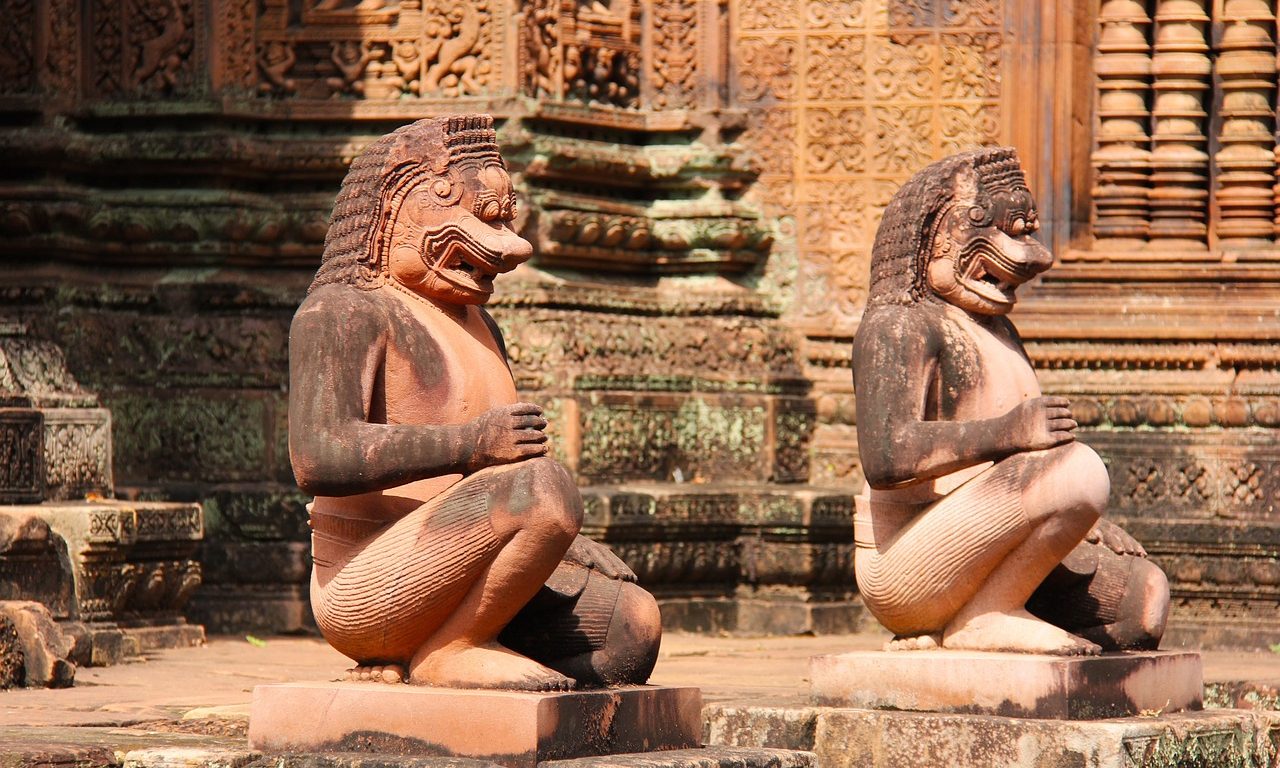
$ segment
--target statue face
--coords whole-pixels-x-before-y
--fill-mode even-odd
[[[414,292],[437,301],[454,304],[484,304],[493,292],[493,277],[511,270],[532,256],[532,246],[510,227],[515,215],[515,198],[508,173],[500,164],[491,162],[452,167],[444,174],[421,181],[405,196],[391,230],[389,265],[392,278]]]
[[[1029,190],[1023,185],[992,191],[986,201],[978,202],[975,186],[966,191],[962,179],[958,203],[946,210],[937,230],[933,245],[933,254],[927,266],[926,281],[930,289],[944,300],[968,312],[987,315],[1002,315],[1010,311],[1016,300],[1015,289],[1052,265],[1052,254],[1030,236],[1039,228],[1038,215]]]

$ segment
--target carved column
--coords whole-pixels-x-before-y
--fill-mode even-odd
[[[1158,0],[1155,13],[1154,55],[1152,60],[1154,99],[1153,106],[1151,220],[1149,235],[1154,249],[1202,249],[1207,246],[1208,182],[1208,164],[1205,99],[1210,86],[1211,64],[1206,36],[1209,17],[1206,12],[1206,0]]]
[[[1275,232],[1276,239],[1280,241],[1280,101],[1278,101],[1276,116],[1276,136],[1274,152],[1276,161],[1276,170],[1277,182],[1274,188]],[[1280,14],[1276,16],[1275,39],[1280,42]],[[1280,73],[1280,49],[1277,49],[1275,60],[1276,71]]]
[[[1221,123],[1218,139],[1220,149],[1215,156],[1219,186],[1216,191],[1220,219],[1215,228],[1221,245],[1227,248],[1267,246],[1272,242],[1275,212],[1273,185],[1274,181],[1275,116],[1273,107],[1276,82],[1275,43],[1272,36],[1275,14],[1267,0],[1225,0],[1221,18],[1222,30],[1216,67],[1222,88]]]
[[[1136,248],[1145,244],[1149,229],[1150,153],[1146,126],[1149,114],[1148,100],[1150,92],[1151,58],[1147,34],[1151,20],[1143,4],[1135,0],[1106,0],[1099,11],[1100,33],[1095,60],[1098,94],[1097,147],[1091,159],[1095,172],[1093,232],[1100,246],[1110,248]]]

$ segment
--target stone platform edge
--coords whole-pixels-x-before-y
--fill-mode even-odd
[[[1051,766],[1088,766],[1092,768],[1183,768],[1187,766],[1274,766],[1280,751],[1280,711],[1221,709],[1102,720],[1049,720],[983,715],[877,711],[795,704],[761,705],[751,700],[708,703],[704,738],[711,744],[747,747],[763,746],[812,752],[820,768],[1040,768]]]
[[[493,762],[512,768],[533,768],[542,761],[691,748],[702,745],[701,691],[692,687],[639,686],[559,693],[535,693],[499,690],[454,689],[372,683],[333,682],[329,683],[287,683],[254,687],[248,735],[251,750],[296,753],[339,751],[368,752],[388,756],[469,758]]]

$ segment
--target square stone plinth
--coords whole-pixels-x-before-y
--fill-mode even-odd
[[[333,683],[295,683],[259,686],[254,688],[248,736],[251,749],[280,752],[362,751],[405,756],[466,757],[492,761],[513,768],[534,768],[540,761],[696,747],[701,743],[701,690],[690,687],[635,686],[606,690],[559,693],[533,693],[493,690],[469,690],[372,683],[337,682]]]
[[[811,695],[817,704],[858,708],[984,714],[1050,719],[1094,719],[1201,709],[1203,700],[1202,664],[1197,652],[1131,652],[1082,657],[938,650],[899,652],[863,652],[813,657],[810,662]]]

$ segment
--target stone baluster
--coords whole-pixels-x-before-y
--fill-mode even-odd
[[[1151,219],[1149,234],[1152,247],[1162,250],[1203,249],[1207,246],[1208,190],[1208,162],[1205,99],[1209,88],[1212,68],[1206,36],[1209,17],[1206,12],[1206,0],[1158,0],[1155,13],[1155,30],[1152,61],[1154,100],[1153,105]]]
[[[1269,246],[1273,240],[1275,221],[1274,185],[1276,116],[1273,108],[1277,72],[1272,31],[1276,17],[1270,0],[1225,0],[1221,14],[1222,31],[1216,67],[1222,91],[1219,149],[1215,156],[1218,186],[1216,190],[1219,216],[1215,229],[1220,245],[1227,249]]]
[[[1147,34],[1151,19],[1143,3],[1136,0],[1105,0],[1099,12],[1100,33],[1095,61],[1098,95],[1097,147],[1091,159],[1095,171],[1093,232],[1098,246],[1110,249],[1130,249],[1142,246],[1148,237],[1149,223],[1150,156],[1148,132],[1151,56]]]

